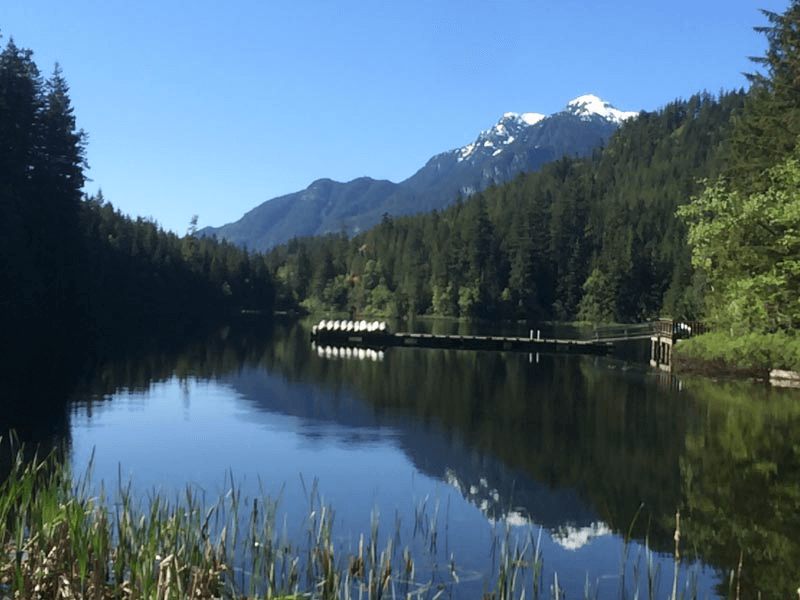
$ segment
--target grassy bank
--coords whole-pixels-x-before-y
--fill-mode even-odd
[[[767,377],[770,369],[782,369],[800,371],[800,337],[782,332],[767,334],[752,333],[743,335],[732,336],[725,332],[715,331],[683,340],[676,345],[674,351],[675,369],[680,372],[695,372],[714,375],[742,375],[762,378]]]
[[[185,494],[171,502],[156,494],[148,495],[146,504],[137,504],[128,485],[119,484],[110,496],[91,487],[88,474],[76,481],[55,455],[26,461],[21,451],[14,456],[6,479],[0,485],[0,598],[121,599],[252,599],[256,598],[340,600],[396,598],[436,600],[447,597],[474,597],[492,600],[564,597],[556,573],[552,582],[544,583],[540,530],[519,537],[512,534],[509,526],[495,528],[487,557],[487,574],[462,571],[452,553],[445,558],[437,547],[437,509],[432,518],[421,505],[415,514],[414,535],[422,540],[423,552],[401,549],[399,529],[381,543],[376,518],[369,533],[360,537],[357,550],[347,553],[333,543],[333,509],[320,503],[315,487],[311,488],[309,511],[301,541],[289,539],[285,527],[277,527],[277,502],[244,498],[231,477],[229,491],[210,507],[187,487]],[[626,537],[619,578],[620,591],[649,589],[649,598],[655,598],[659,573],[650,550],[629,558]],[[688,572],[686,581],[678,587],[678,563],[676,559],[671,599],[696,597],[696,584]],[[598,598],[601,581],[591,583],[586,576],[585,599]],[[468,580],[474,586],[462,588]]]

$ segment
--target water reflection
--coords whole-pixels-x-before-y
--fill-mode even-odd
[[[629,534],[661,552],[664,585],[670,584],[675,510],[684,512],[684,560],[698,553],[708,562],[726,570],[737,563],[740,545],[769,544],[771,555],[798,558],[792,503],[776,510],[765,524],[770,532],[783,525],[788,533],[758,538],[745,524],[753,520],[754,484],[767,485],[771,506],[795,500],[795,485],[798,469],[795,414],[787,408],[774,414],[753,408],[718,407],[736,394],[727,389],[715,400],[716,387],[683,390],[625,362],[581,357],[490,353],[391,348],[378,360],[321,356],[308,342],[307,332],[299,326],[278,327],[274,333],[232,327],[177,354],[158,353],[99,366],[94,379],[74,393],[69,414],[74,463],[81,468],[95,448],[95,474],[113,481],[120,469],[144,488],[192,483],[212,495],[224,487],[224,473],[231,468],[254,486],[258,478],[272,496],[283,495],[285,509],[295,523],[306,508],[302,483],[318,478],[321,492],[336,507],[344,543],[355,543],[351,536],[370,527],[370,513],[379,505],[390,531],[396,517],[411,525],[415,506],[432,497],[448,508],[449,550],[462,557],[466,568],[483,573],[494,523],[543,526],[546,567],[576,596],[582,596],[587,575],[602,598],[616,590],[607,578],[620,576],[621,538]],[[751,573],[749,590],[767,589],[768,584]],[[711,577],[701,573],[700,588],[711,594]],[[728,503],[719,490],[730,490],[738,500]],[[748,564],[759,564],[759,556],[746,554]],[[745,461],[751,454],[760,458],[756,467]]]
[[[443,479],[448,468],[457,473],[462,489],[477,487],[481,478],[491,477],[503,500],[489,503],[497,509],[523,507],[537,522],[552,528],[566,522],[585,527],[601,517],[618,530],[627,530],[642,501],[650,510],[672,512],[679,501],[680,481],[678,462],[684,428],[682,415],[657,387],[646,385],[641,376],[611,372],[581,357],[541,356],[538,364],[529,363],[527,355],[391,348],[380,365],[320,360],[313,356],[302,372],[288,373],[294,381],[308,378],[334,391],[345,381],[370,405],[366,411],[362,405],[355,413],[340,405],[326,406],[324,416],[344,425],[357,425],[357,418],[398,427],[404,449],[421,471]],[[640,532],[668,549],[673,532],[666,529],[644,531],[646,522]],[[265,398],[271,395],[258,393],[253,396]],[[425,434],[435,431],[436,440]]]
[[[685,528],[709,559],[735,572],[741,571],[741,597],[787,597],[796,593],[798,582],[796,565],[800,564],[800,392],[795,389],[785,389],[745,382],[713,382],[697,379],[686,383],[687,392],[695,401],[695,414],[686,437],[685,451],[680,462],[685,512]]]

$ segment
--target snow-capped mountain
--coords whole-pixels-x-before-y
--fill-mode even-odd
[[[448,204],[456,195],[467,196],[494,184],[510,180],[521,172],[536,171],[542,164],[565,156],[585,155],[605,142],[622,123],[639,113],[621,111],[594,95],[583,95],[569,102],[562,111],[547,116],[537,113],[506,113],[492,128],[482,131],[474,141],[464,146],[435,156],[420,170],[401,184],[411,188],[417,194],[433,193],[449,195]],[[423,210],[431,210],[440,206],[423,205]]]
[[[405,215],[442,209],[459,198],[509,180],[520,173],[538,170],[542,164],[565,156],[583,156],[604,143],[625,120],[635,117],[639,113],[622,111],[594,95],[583,95],[569,102],[562,111],[547,116],[533,112],[504,114],[494,126],[479,133],[476,139],[464,146],[436,155],[408,179],[397,183],[364,177],[345,183],[322,179],[315,181],[305,190],[269,200],[251,210],[236,222],[218,227],[205,227],[199,235],[214,235],[253,250],[263,251],[296,237],[338,232],[344,228],[350,233],[356,233],[378,223],[384,214]]]
[[[532,132],[549,127],[548,119],[560,120],[571,114],[584,122],[602,122],[609,125],[617,126],[627,119],[634,117],[639,113],[619,110],[596,96],[591,94],[581,96],[569,102],[563,111],[549,116],[532,112],[520,114],[508,112],[492,128],[481,132],[475,141],[454,151],[459,162],[466,160],[475,160],[481,157],[495,157],[511,147],[516,140],[528,140]]]
[[[625,111],[621,111],[594,95],[589,94],[579,97],[569,102],[565,110],[575,115],[584,120],[589,120],[595,117],[599,117],[619,124],[628,119],[639,115],[635,112]]]

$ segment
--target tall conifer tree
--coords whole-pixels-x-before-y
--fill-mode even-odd
[[[764,56],[750,59],[765,71],[748,75],[752,85],[743,111],[736,123],[736,127],[731,142],[731,155],[729,168],[726,174],[730,182],[735,188],[745,192],[763,191],[768,183],[767,170],[792,154],[800,134],[800,0],[792,0],[784,14],[762,11],[770,24],[754,28],[766,36],[769,48]]]

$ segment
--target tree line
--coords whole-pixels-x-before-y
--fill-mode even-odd
[[[565,157],[506,183],[457,201],[443,211],[409,217],[386,217],[375,228],[349,239],[342,234],[292,240],[267,254],[275,278],[280,302],[316,310],[346,312],[354,316],[424,314],[472,318],[545,320],[634,321],[665,315],[692,319],[704,312],[703,280],[692,266],[686,224],[676,216],[676,208],[703,189],[699,180],[716,176],[725,170],[734,118],[742,109],[747,95],[743,90],[717,94],[699,93],[686,100],[674,100],[658,111],[643,114],[625,123],[605,146],[587,158]]]
[[[185,237],[164,230],[153,220],[127,218],[101,195],[84,196],[87,135],[78,128],[66,80],[57,63],[50,77],[43,78],[29,49],[19,48],[11,38],[0,53],[0,265],[0,319],[5,349],[3,382],[47,380],[62,362],[85,360],[86,354],[119,345],[122,340],[147,332],[187,333],[203,323],[243,308],[272,312],[273,284],[264,258],[223,242],[195,238],[196,218]]]
[[[692,248],[692,265],[704,276],[707,317],[721,329],[736,337],[748,333],[763,334],[794,333],[800,324],[800,149],[800,2],[794,0],[782,15],[763,10],[769,24],[757,29],[766,35],[769,44],[766,56],[754,60],[764,71],[750,75],[751,87],[742,111],[737,118],[730,143],[731,155],[728,167],[723,173],[707,180],[702,191],[679,209],[678,214],[688,226],[688,240]]]

